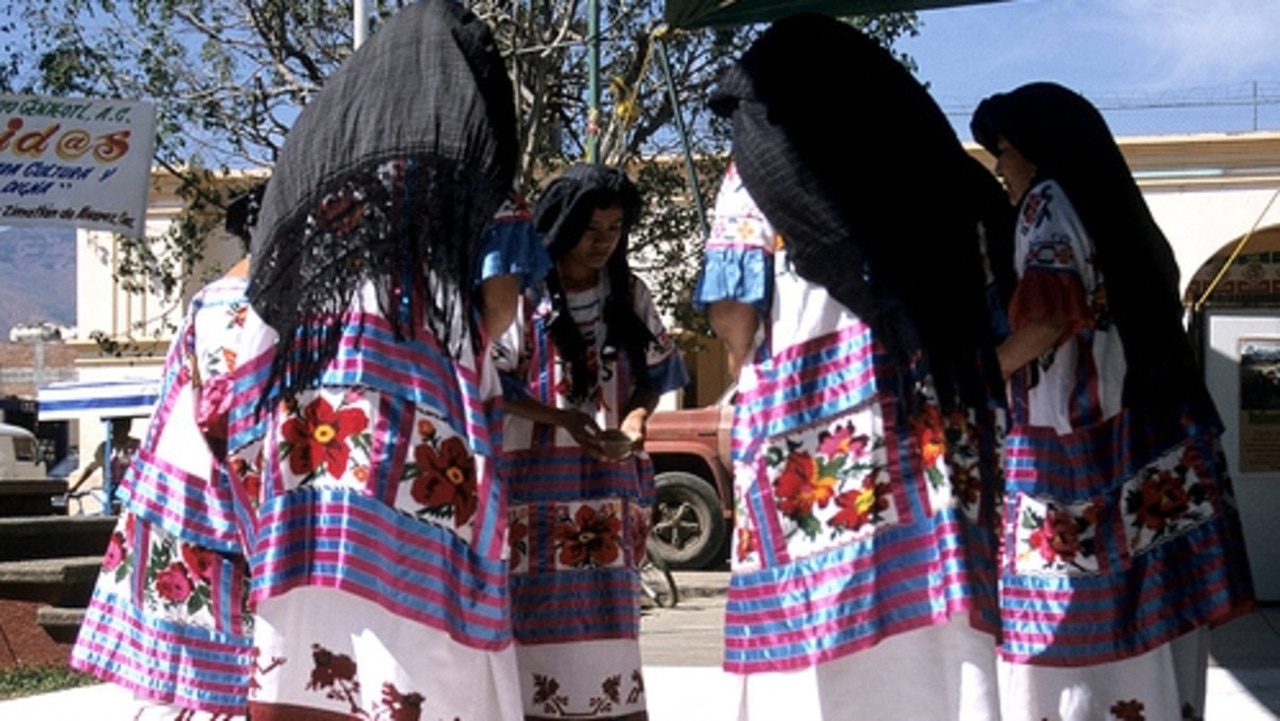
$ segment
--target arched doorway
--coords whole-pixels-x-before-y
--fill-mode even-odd
[[[1188,283],[1185,299],[1191,312],[1191,328],[1202,352],[1207,383],[1227,427],[1222,442],[1232,473],[1258,596],[1261,601],[1280,601],[1280,525],[1273,522],[1280,509],[1280,225],[1256,230],[1242,246],[1239,238],[1221,247],[1197,271]]]

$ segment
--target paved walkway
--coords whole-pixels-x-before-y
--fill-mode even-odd
[[[642,621],[642,651],[648,662],[645,673],[651,721],[733,721],[730,678],[718,668],[723,595],[728,575],[722,572],[678,572],[677,581],[683,595],[677,608],[649,611]],[[1223,626],[1213,633],[1206,721],[1275,721],[1280,718],[1280,606],[1270,605]],[[0,703],[0,721],[130,721],[127,693],[106,684]]]

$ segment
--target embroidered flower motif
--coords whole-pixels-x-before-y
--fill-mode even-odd
[[[212,583],[218,561],[218,557],[216,553],[208,549],[193,545],[184,543],[181,548],[181,553],[184,564],[194,577],[207,584]]]
[[[647,553],[647,548],[650,531],[650,509],[632,508],[632,525],[631,529],[632,537],[632,557],[638,565]]]
[[[786,515],[797,520],[812,516],[814,507],[825,508],[833,496],[837,480],[830,476],[818,477],[818,466],[814,458],[807,452],[795,451],[790,454],[780,476],[775,482],[775,491],[779,510]]]
[[[117,530],[113,532],[109,540],[109,544],[104,557],[103,566],[103,572],[114,571],[123,564],[128,555],[127,542],[123,533]]]
[[[916,438],[920,448],[922,459],[922,465],[925,469],[934,467],[946,451],[947,445],[945,432],[942,421],[942,415],[938,405],[930,404],[925,407],[923,414],[912,419],[911,424],[913,434]]]
[[[740,562],[747,560],[756,550],[756,546],[757,538],[752,529],[746,526],[741,526],[737,528],[737,560]]]
[[[158,574],[155,581],[156,592],[161,598],[173,603],[183,603],[190,597],[193,590],[193,585],[188,575],[186,567],[182,563],[174,562]]]
[[[418,432],[423,441],[428,441],[434,437],[436,433],[435,425],[428,419],[423,418],[417,421],[417,428]]]
[[[876,483],[874,474],[867,474],[860,488],[841,493],[835,500],[836,504],[841,510],[834,515],[828,523],[833,527],[856,531],[865,524],[879,520],[879,514],[888,509],[889,505],[887,497],[888,487]]]
[[[440,443],[439,451],[430,443],[419,444],[413,451],[420,473],[414,480],[411,492],[413,499],[429,509],[451,508],[455,526],[466,525],[478,507],[477,484],[475,470],[475,460],[460,437],[452,436]]]
[[[528,550],[529,527],[522,516],[512,516],[509,521],[508,528],[509,568],[514,569],[520,567]]]
[[[262,483],[262,470],[263,454],[260,448],[253,464],[241,458],[237,457],[233,459],[231,466],[234,474],[242,486],[251,506],[257,508],[261,501]]]
[[[382,687],[381,702],[382,708],[390,715],[386,716],[377,713],[376,718],[386,718],[390,721],[417,721],[421,718],[422,708],[425,698],[420,692],[401,692],[392,682],[384,682]]]
[[[1144,704],[1135,699],[1134,700],[1118,701],[1109,709],[1118,721],[1145,721]]]
[[[333,478],[340,478],[345,471],[350,455],[350,448],[346,442],[347,438],[366,429],[368,425],[368,418],[362,410],[351,408],[336,410],[325,398],[316,398],[300,414],[286,420],[282,429],[282,434],[286,443],[290,469],[296,475],[309,476],[323,465]]]
[[[847,424],[836,428],[821,437],[818,453],[829,458],[835,458],[839,456],[850,456],[858,457],[864,454],[869,444],[869,438],[866,434],[855,436],[852,424]]]
[[[619,558],[620,550],[618,536],[622,526],[621,521],[608,505],[600,512],[587,504],[578,508],[572,519],[566,515],[559,519],[554,527],[552,535],[559,552],[558,561],[567,567],[606,566],[612,564]]]
[[[1149,530],[1160,531],[1168,524],[1175,522],[1189,511],[1191,506],[1191,499],[1185,487],[1183,477],[1170,470],[1163,470],[1146,478],[1139,487],[1140,503],[1137,509],[1136,523]]]
[[[1050,507],[1047,512],[1040,528],[1032,533],[1030,542],[1039,552],[1045,563],[1051,563],[1059,559],[1070,564],[1081,550],[1079,522],[1066,511]]]
[[[305,690],[333,689],[353,699],[359,690],[359,683],[357,679],[357,664],[350,656],[334,652],[318,644],[312,644],[313,667]],[[343,695],[330,694],[329,698],[343,699]]]

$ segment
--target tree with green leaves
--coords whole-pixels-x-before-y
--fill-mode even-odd
[[[0,91],[25,94],[143,99],[157,104],[156,166],[178,177],[186,210],[162,238],[121,239],[123,254],[117,273],[125,288],[159,288],[174,301],[203,257],[205,240],[237,186],[215,181],[233,171],[270,170],[295,116],[353,49],[352,3],[348,0],[13,0],[0,17],[5,52],[0,61]],[[634,237],[637,270],[649,278],[660,303],[693,338],[706,332],[687,301],[701,251],[701,212],[726,164],[727,129],[709,115],[704,102],[721,71],[747,46],[760,28],[670,32],[661,26],[661,0],[599,0],[598,77],[602,100],[592,113],[587,5],[579,0],[468,0],[467,5],[492,25],[516,88],[523,151],[519,189],[535,198],[541,181],[596,148],[599,161],[629,169],[648,201],[648,212]],[[914,12],[850,20],[888,45],[919,30]],[[381,21],[411,0],[365,0],[372,34]],[[697,168],[691,184],[685,157]]]

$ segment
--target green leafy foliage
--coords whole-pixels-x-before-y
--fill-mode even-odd
[[[117,278],[127,290],[146,290],[177,302],[203,256],[205,241],[235,190],[217,182],[232,170],[269,171],[298,112],[351,52],[353,27],[350,0],[15,0],[0,11],[0,92],[144,99],[158,107],[155,164],[179,179],[178,194],[187,207],[162,237],[121,240]],[[702,247],[703,217],[726,163],[727,128],[711,116],[705,102],[718,76],[760,31],[760,27],[668,33],[660,24],[663,0],[601,0],[598,43],[590,35],[586,4],[577,0],[470,0],[467,4],[493,28],[516,88],[522,138],[521,190],[535,199],[540,183],[574,160],[593,158],[632,171],[649,204],[633,243],[636,268],[650,278],[659,302],[695,346],[708,332],[688,303]],[[898,37],[916,33],[918,21],[912,12],[851,20],[890,46]],[[366,0],[371,35],[382,20],[412,0]],[[684,159],[686,148],[695,160],[696,194]],[[598,75],[590,73],[591,48],[598,48]]]

